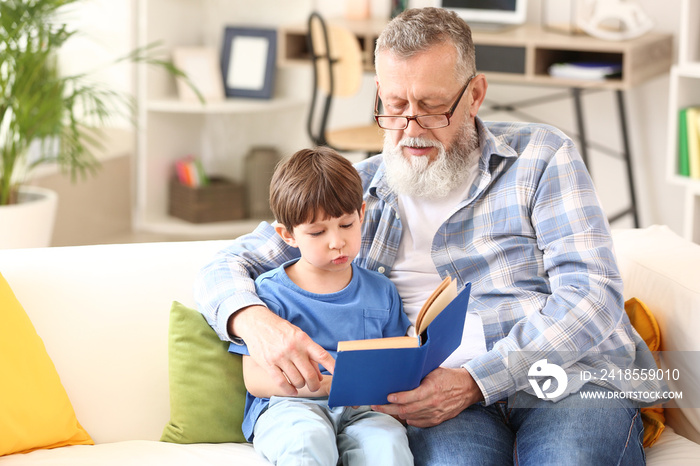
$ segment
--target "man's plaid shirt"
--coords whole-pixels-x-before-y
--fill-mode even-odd
[[[481,389],[487,405],[525,389],[532,394],[527,369],[541,358],[564,367],[570,380],[565,395],[577,391],[586,381],[580,377],[581,372],[654,367],[653,358],[625,315],[621,280],[615,260],[609,227],[589,175],[572,141],[557,129],[546,125],[503,122],[486,122],[476,119],[482,153],[476,180],[456,212],[439,229],[432,242],[432,259],[441,278],[451,274],[461,284],[472,282],[471,299],[468,312],[478,313],[483,325],[487,352],[464,364]],[[243,307],[261,303],[255,294],[254,277],[299,255],[296,249],[289,248],[265,221],[254,232],[239,239],[220,252],[199,276],[194,290],[199,309],[222,339],[229,340],[226,323],[232,314]],[[387,185],[381,155],[356,164],[365,188],[366,209],[361,250],[355,261],[359,265],[388,275],[395,260],[402,231],[396,196]],[[609,380],[596,383],[619,390],[631,389],[619,381]],[[634,389],[658,389],[655,381],[648,381]]]

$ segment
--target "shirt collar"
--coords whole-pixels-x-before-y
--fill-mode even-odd
[[[511,147],[509,138],[505,137],[508,135],[503,134],[496,136],[490,131],[481,119],[477,116],[475,120],[479,137],[480,146],[482,151],[481,159],[485,166],[489,166],[490,159],[494,156],[497,156],[505,158],[516,158],[518,155],[516,151]]]

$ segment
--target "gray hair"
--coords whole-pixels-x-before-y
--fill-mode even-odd
[[[471,30],[467,23],[454,12],[442,8],[429,7],[406,10],[391,21],[379,36],[375,49],[375,63],[379,53],[387,51],[402,59],[408,59],[417,53],[428,49],[433,46],[449,41],[455,46],[457,53],[456,74],[465,80],[476,73],[474,45],[472,39]]]

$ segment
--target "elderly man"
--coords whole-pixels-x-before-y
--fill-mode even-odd
[[[628,367],[651,367],[648,349],[630,325],[623,308],[622,285],[613,253],[609,227],[584,164],[570,139],[553,127],[521,123],[485,123],[476,116],[488,90],[485,76],[476,73],[473,43],[468,25],[453,13],[437,8],[409,9],[389,23],[376,44],[376,120],[387,133],[383,153],[356,165],[364,184],[366,210],[361,251],[356,260],[359,265],[385,274],[396,284],[412,323],[421,304],[444,276],[453,276],[461,283],[473,283],[462,346],[413,390],[389,395],[386,405],[372,408],[405,419],[416,464],[644,464],[641,419],[636,401],[618,396],[611,404],[585,404],[577,394],[586,390],[603,397],[627,388],[622,381],[579,376]],[[297,328],[270,313],[255,295],[252,278],[299,255],[281,242],[270,225],[263,223],[251,234],[238,239],[204,268],[195,286],[199,308],[223,340],[244,339],[252,355],[291,396],[301,387],[318,389],[318,363],[332,370],[334,360]],[[538,386],[537,375],[556,378],[553,393],[551,381]]]

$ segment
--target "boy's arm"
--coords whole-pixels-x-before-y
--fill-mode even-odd
[[[259,398],[269,398],[272,396],[290,396],[289,394],[282,391],[277,383],[271,378],[269,373],[258,364],[252,357],[244,355],[242,358],[242,364],[244,380],[247,391],[252,395]],[[319,391],[311,392],[307,386],[297,390],[296,397],[325,397],[329,395],[332,376],[328,375],[322,375]]]

